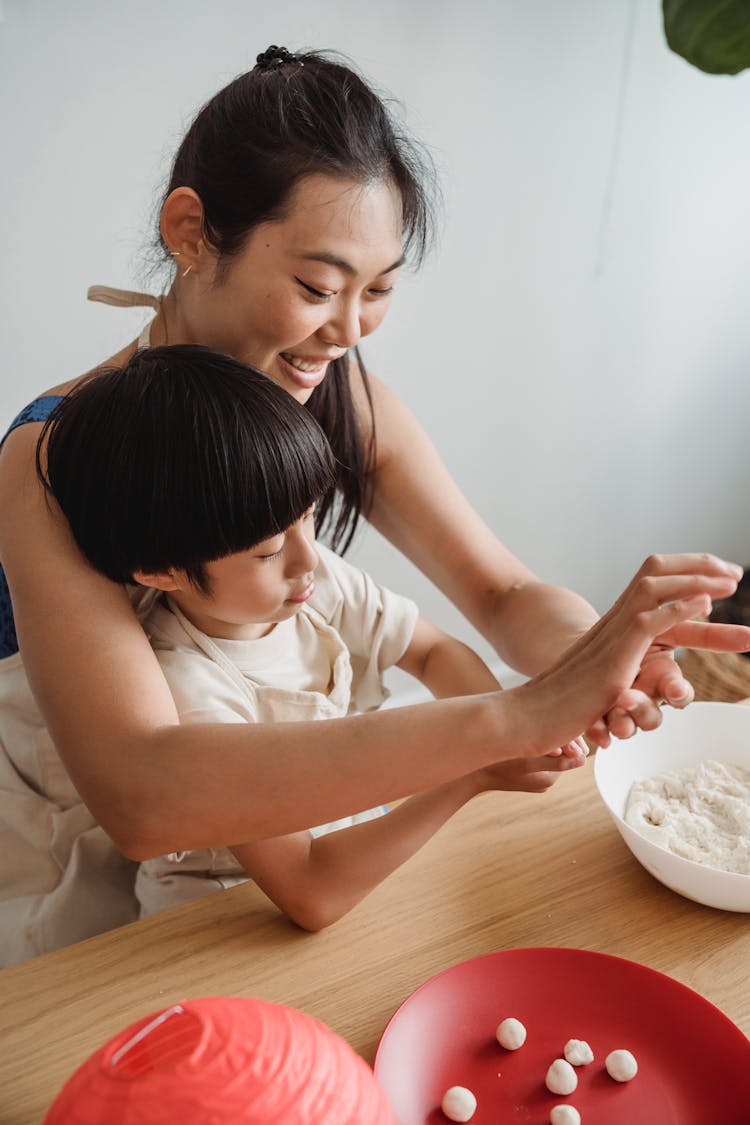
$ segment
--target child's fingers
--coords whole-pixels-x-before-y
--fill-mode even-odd
[[[589,753],[589,748],[582,736],[568,743],[562,748],[562,752],[566,757],[579,759],[587,757]]]
[[[534,792],[539,793],[547,791],[555,782],[561,774],[580,768],[585,764],[586,759],[582,754],[575,758],[562,756],[550,762],[549,758],[545,755],[543,759],[531,760],[528,764],[529,768],[523,783],[518,787],[527,792]]]

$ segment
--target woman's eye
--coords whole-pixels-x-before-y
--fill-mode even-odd
[[[392,293],[394,288],[393,285],[385,288],[370,288],[369,293],[377,298],[382,298],[388,296]]]
[[[334,294],[330,292],[321,291],[306,283],[300,277],[295,277],[295,279],[302,288],[315,297],[320,300],[329,300]]]

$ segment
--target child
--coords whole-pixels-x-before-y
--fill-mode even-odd
[[[375,709],[386,699],[381,673],[394,664],[415,676],[437,696],[493,691],[500,685],[474,652],[418,616],[414,603],[375,585],[368,576],[315,542],[314,509],[333,483],[332,455],[324,434],[307,410],[266,376],[208,348],[184,345],[139,351],[125,368],[97,375],[64,399],[45,427],[39,445],[39,469],[66,517],[80,549],[99,571],[115,581],[138,584],[141,619],[168,681],[182,723],[310,721]],[[365,810],[335,824],[251,843],[173,853],[141,862],[134,885],[141,914],[147,914],[252,877],[281,910],[302,927],[315,931],[339,918],[427,840],[464,803],[481,791],[500,788],[546,789],[556,772],[582,763],[585,753],[579,744],[563,755],[530,762],[506,762],[409,798],[383,818],[383,809]],[[46,441],[46,468],[40,463]],[[320,762],[322,785],[327,764]]]

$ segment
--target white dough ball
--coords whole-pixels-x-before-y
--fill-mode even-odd
[[[578,1082],[576,1074],[572,1066],[564,1059],[557,1059],[550,1065],[545,1079],[545,1083],[549,1091],[555,1094],[566,1096],[570,1094],[576,1089]]]
[[[515,1050],[521,1047],[526,1041],[527,1033],[525,1026],[518,1020],[514,1018],[506,1018],[499,1025],[496,1031],[496,1037],[499,1044],[507,1050]]]
[[[619,1082],[626,1082],[630,1080],[637,1074],[638,1068],[636,1060],[632,1053],[624,1049],[618,1049],[611,1052],[607,1057],[605,1061],[605,1066],[608,1073],[612,1078]]]
[[[593,1061],[594,1055],[590,1045],[585,1041],[574,1039],[570,1039],[565,1045],[563,1053],[566,1060],[574,1066],[581,1066],[589,1064]]]
[[[459,1122],[468,1122],[473,1116],[477,1106],[476,1096],[467,1088],[460,1086],[453,1086],[446,1091],[442,1100],[441,1107],[444,1115],[452,1121]]]
[[[550,1113],[550,1125],[580,1125],[581,1121],[581,1116],[577,1109],[571,1105],[562,1104],[554,1107]]]

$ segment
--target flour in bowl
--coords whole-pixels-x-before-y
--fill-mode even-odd
[[[629,794],[625,812],[626,822],[648,840],[686,859],[729,872],[750,874],[750,772],[737,766],[709,759],[699,765],[657,775],[634,783]]]

